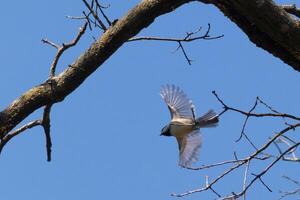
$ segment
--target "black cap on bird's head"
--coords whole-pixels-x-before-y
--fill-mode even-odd
[[[171,126],[167,125],[166,126],[162,128],[161,133],[160,135],[163,136],[172,136],[170,132],[170,127]]]

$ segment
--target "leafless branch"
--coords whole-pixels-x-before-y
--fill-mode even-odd
[[[96,9],[99,9],[102,15],[106,21],[109,25],[110,27],[112,24],[112,23],[104,12],[103,9],[105,9],[109,7],[109,5],[105,7],[106,6],[99,5],[101,4],[97,1],[99,0],[95,0],[96,5]]]
[[[185,58],[189,65],[191,65],[192,60],[189,58],[187,54],[183,45],[184,42],[191,42],[197,40],[203,39],[204,40],[210,40],[222,38],[225,35],[213,36],[213,37],[209,35],[211,27],[210,23],[209,25],[208,23],[208,27],[206,31],[203,35],[199,36],[194,36],[197,34],[201,31],[201,29],[200,27],[197,31],[191,32],[187,32],[185,37],[183,38],[172,38],[154,37],[143,36],[141,37],[135,37],[128,40],[128,42],[145,40],[152,41],[157,41],[174,42],[178,43],[178,46],[175,51],[179,50],[180,48]]]
[[[7,143],[8,142],[14,137],[18,135],[28,129],[30,129],[36,126],[42,125],[42,121],[40,120],[37,120],[30,122],[26,124],[14,131],[13,131],[10,133],[6,135],[1,139],[0,144],[0,153],[1,153],[3,148]]]
[[[222,198],[219,200],[232,199],[237,199],[243,195],[251,186],[256,180],[260,180],[268,189],[269,190],[271,189],[262,181],[261,177],[269,171],[283,156],[294,148],[295,148],[300,145],[300,142],[293,145],[293,146],[289,148],[285,151],[276,159],[270,164],[262,171],[259,174],[255,175],[255,179],[254,177],[249,184],[248,184],[244,190],[239,193]]]
[[[5,135],[0,142],[0,153],[8,141],[14,137],[28,129],[32,128],[32,127],[40,125],[44,128],[45,137],[46,139],[47,161],[51,161],[51,149],[52,145],[50,131],[50,113],[52,105],[53,104],[50,104],[45,106],[42,119],[36,120],[31,122],[12,132]],[[85,31],[87,26],[87,22],[85,22],[83,26],[84,27],[81,27],[77,35],[71,42],[67,43],[63,43],[61,47],[60,45],[54,43],[47,39],[42,39],[42,43],[43,42],[57,49],[57,53],[51,65],[50,70],[49,80],[48,83],[52,89],[52,87],[51,78],[55,76],[55,70],[58,62],[63,52],[71,47],[75,46]]]
[[[42,39],[42,43],[43,42],[50,45],[54,47],[58,50],[56,55],[51,65],[50,69],[50,73],[49,78],[51,78],[55,76],[55,72],[57,64],[62,54],[63,54],[65,50],[69,49],[71,47],[75,46],[80,39],[81,37],[85,32],[87,26],[87,22],[85,22],[83,26],[80,28],[78,33],[76,37],[71,42],[67,43],[63,43],[62,46],[56,44],[52,42],[47,39]]]
[[[84,20],[86,19],[86,16],[71,16],[67,15],[66,18],[71,19]]]
[[[256,151],[251,154],[243,159],[238,159],[235,153],[235,160],[230,160],[221,162],[214,164],[204,166],[197,168],[187,168],[193,170],[202,170],[223,165],[232,164],[231,166],[218,176],[209,183],[208,181],[204,187],[192,190],[179,194],[172,194],[172,196],[181,197],[195,193],[204,191],[211,190],[212,186],[231,173],[242,166],[245,166],[244,178],[243,183],[243,188],[241,192],[237,193],[233,193],[227,196],[221,197],[219,199],[237,199],[243,196],[245,200],[247,190],[257,181],[259,181],[265,186],[268,191],[271,191],[270,187],[262,180],[262,176],[269,171],[272,166],[276,164],[280,160],[286,160],[286,155],[290,154],[294,152],[296,148],[300,143],[293,142],[292,144],[286,141],[288,149],[282,150],[278,147],[280,150],[278,156],[271,156],[265,152],[272,144],[276,144],[277,140],[287,136],[283,135],[292,130],[293,131],[300,126],[300,121],[298,117],[292,115],[280,113],[274,109],[257,97],[255,102],[251,109],[247,112],[231,107],[224,103],[216,93],[217,92],[212,92],[218,100],[223,106],[223,110],[219,116],[228,111],[232,111],[237,112],[246,116],[246,119],[243,125],[242,131],[243,133],[247,123],[248,117],[284,117],[298,121],[299,123],[291,124],[286,127],[272,137],[263,145],[259,148],[255,148]],[[247,185],[247,174],[249,173],[249,169],[251,161],[255,159],[263,161],[263,160],[273,158],[275,159],[263,170],[257,174],[252,173],[254,176]],[[253,113],[259,102],[272,111],[272,113],[268,113],[262,114]],[[259,155],[263,155],[263,157],[258,157]],[[217,193],[217,191],[212,191]],[[297,157],[293,156],[292,158]]]
[[[42,121],[42,125],[44,129],[46,141],[47,160],[47,161],[51,161],[51,152],[52,144],[50,132],[50,113],[52,105],[52,104],[45,106]]]
[[[89,4],[86,0],[82,0],[87,8],[88,8],[89,12],[93,15],[94,19],[98,22],[101,28],[104,32],[108,29],[107,28],[101,20],[97,14]],[[93,1],[92,2],[93,4]]]
[[[259,117],[274,117],[287,118],[295,120],[300,121],[300,117],[297,117],[293,115],[284,113],[249,113],[235,108],[231,107],[224,103],[224,101],[220,99],[220,98],[216,92],[215,91],[211,92],[214,94],[217,99],[222,105],[224,110],[219,114],[219,116],[223,114],[228,111],[234,111],[246,116]]]
[[[248,173],[250,164],[250,160],[246,162],[245,167],[244,177],[243,184],[243,190],[245,190],[247,182]],[[246,200],[246,191],[243,196],[244,200]]]
[[[282,199],[289,196],[296,195],[298,195],[296,194],[300,195],[300,188],[296,188],[298,189],[295,189],[291,191],[281,191],[279,192],[283,194],[282,195],[279,199]],[[283,176],[283,178],[284,178],[292,183],[297,185],[298,187],[300,186],[300,182],[297,181],[287,176]]]

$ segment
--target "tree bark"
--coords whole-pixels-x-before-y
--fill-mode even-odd
[[[218,8],[230,19],[240,27],[255,45],[264,49],[276,57],[280,58],[283,61],[297,71],[300,71],[300,24],[299,19],[290,16],[282,7],[277,5],[271,0],[202,0],[198,0],[201,2],[214,5]]]

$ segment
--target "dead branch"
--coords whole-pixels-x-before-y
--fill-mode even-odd
[[[18,135],[28,129],[30,129],[36,126],[42,125],[42,124],[41,120],[37,120],[30,122],[26,124],[14,131],[6,135],[1,139],[0,144],[0,155],[1,153],[3,148],[6,144],[8,142],[14,137]]]
[[[55,72],[57,64],[61,56],[64,52],[65,51],[71,47],[75,46],[80,39],[81,37],[85,32],[87,26],[87,22],[85,22],[83,26],[79,29],[79,31],[77,35],[71,42],[67,43],[63,43],[62,46],[56,44],[52,42],[47,39],[42,39],[42,43],[43,42],[50,45],[54,47],[58,50],[56,55],[51,65],[50,69],[50,73],[49,78],[51,78],[55,76]]]
[[[87,8],[88,8],[89,12],[93,15],[94,19],[97,21],[100,26],[100,27],[104,32],[108,29],[107,28],[101,20],[97,14],[93,9],[92,7],[94,6],[90,6],[88,2],[86,0],[82,0]],[[95,1],[92,1],[92,5],[93,3]]]
[[[299,142],[295,142],[285,135],[287,132],[296,130],[300,126],[300,122],[299,117],[294,116],[289,114],[284,114],[277,111],[263,101],[258,97],[256,99],[254,104],[248,112],[231,107],[224,103],[224,102],[218,95],[215,91],[213,93],[217,99],[223,107],[223,111],[219,115],[219,117],[226,112],[231,111],[239,113],[246,116],[245,122],[243,124],[241,132],[246,136],[244,132],[247,122],[250,117],[280,117],[287,118],[298,121],[294,124],[290,124],[272,137],[263,145],[259,148],[254,147],[255,152],[246,157],[242,159],[238,159],[236,155],[234,160],[223,161],[218,163],[204,166],[197,168],[187,168],[193,170],[202,170],[215,167],[226,165],[231,165],[225,171],[209,182],[207,181],[204,187],[192,190],[179,194],[172,193],[171,195],[177,197],[182,197],[188,195],[205,191],[210,190],[217,195],[219,199],[237,199],[243,196],[244,200],[246,197],[246,193],[253,184],[258,181],[262,183],[262,184],[268,191],[272,191],[270,187],[264,182],[262,178],[275,164],[281,160],[286,161],[299,161],[295,154],[296,149],[300,144]],[[220,197],[218,192],[211,188],[220,181],[226,176],[237,170],[237,169],[244,165],[245,167],[242,190],[237,193],[232,191],[232,194]],[[266,168],[262,170],[257,174],[251,173],[254,177],[250,181],[247,185],[247,183],[249,168],[253,160],[263,161],[270,158],[275,158]],[[262,114],[254,113],[254,111],[258,104],[261,104],[271,111],[273,113],[266,113]],[[280,155],[271,155],[266,152],[272,144],[276,144]],[[277,141],[284,141],[284,143],[287,147],[286,149],[282,149],[278,146]],[[291,153],[292,157],[285,157]],[[263,157],[258,157],[259,155],[263,155]],[[289,138],[286,140],[282,138]]]
[[[208,23],[208,27],[206,31],[203,35],[199,36],[195,36],[196,34],[200,32],[202,28],[200,28],[196,31],[192,32],[187,32],[185,37],[183,38],[172,38],[154,37],[145,36],[139,37],[134,37],[128,40],[128,42],[139,41],[159,41],[170,42],[174,42],[178,43],[178,46],[175,51],[179,50],[180,48],[185,58],[189,65],[191,65],[192,60],[189,58],[183,45],[184,42],[191,42],[197,40],[203,39],[204,40],[210,40],[222,38],[224,35],[215,36],[211,36],[209,35],[211,27],[210,23],[209,25]]]

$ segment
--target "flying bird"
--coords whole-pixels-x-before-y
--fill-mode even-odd
[[[174,85],[164,85],[161,89],[160,94],[163,99],[167,105],[171,115],[171,119],[170,123],[165,126],[161,131],[161,135],[166,136],[173,136],[177,139],[179,150],[179,166],[189,168],[194,162],[198,161],[199,154],[199,150],[201,146],[202,142],[200,134],[200,128],[213,127],[217,126],[218,120],[218,115],[212,110],[210,110],[205,114],[201,117],[197,118],[195,116],[195,110],[192,101],[188,99],[185,93],[178,87]]]

